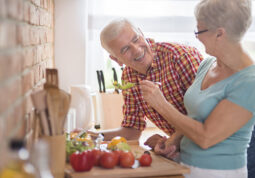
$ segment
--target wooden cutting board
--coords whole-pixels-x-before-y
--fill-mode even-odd
[[[176,163],[161,156],[154,154],[154,152],[151,152],[152,158],[153,159],[152,163],[150,167],[139,167],[135,169],[129,168],[122,168],[118,166],[117,166],[113,169],[106,169],[99,167],[94,167],[88,172],[82,172],[78,173],[73,170],[69,164],[66,167],[65,173],[68,178],[93,178],[108,178],[135,177],[151,177],[156,176],[177,175],[181,175],[185,173],[189,173],[190,172],[189,168],[186,167]],[[132,152],[139,157],[144,152],[143,148],[139,146],[138,142],[128,142],[132,149]]]

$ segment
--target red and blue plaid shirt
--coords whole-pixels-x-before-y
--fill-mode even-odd
[[[146,75],[141,74],[134,70],[129,67],[125,67],[123,71],[122,78],[125,82],[139,83],[140,80],[148,80],[161,83],[160,88],[168,102],[170,103],[177,109],[184,114],[187,114],[184,106],[183,99],[185,93],[188,88],[192,83],[194,79],[199,65],[202,60],[202,56],[195,48],[182,45],[174,43],[156,43],[151,39],[147,39],[148,42],[154,54],[154,58],[151,67]],[[150,119],[155,125],[169,135],[173,134],[175,130],[161,115],[146,103],[143,99],[140,89],[139,84],[129,89],[122,92],[124,100],[123,111],[124,118],[122,122],[122,127],[132,127],[143,131],[146,126],[146,118]]]

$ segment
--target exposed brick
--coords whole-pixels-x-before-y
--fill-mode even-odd
[[[54,8],[54,0],[48,0],[49,8],[48,9],[51,14],[53,14]]]
[[[44,0],[40,0],[40,6],[43,7],[44,5]]]
[[[42,61],[43,60],[42,56],[43,57],[44,50],[43,52],[44,48],[44,46],[42,45],[38,46],[37,47],[37,61],[36,59],[37,63],[38,63]]]
[[[23,76],[22,77],[22,84],[21,82],[22,88],[22,94],[25,94],[26,93],[33,88],[34,84],[34,75],[33,71],[31,71],[29,72]]]
[[[40,0],[32,0],[32,1],[35,5],[40,6]]]
[[[5,0],[0,0],[0,17],[5,17],[6,15],[6,5]]]
[[[39,75],[40,81],[46,77],[46,71],[47,65],[45,61],[44,63],[42,63],[39,67]]]
[[[53,42],[53,30],[52,29],[48,29],[47,36],[47,42],[49,43]]]
[[[7,11],[8,17],[15,19],[17,19],[22,20],[23,18],[23,0],[7,0],[6,3],[7,7]]]
[[[51,44],[48,44],[44,45],[43,59],[44,60],[45,59],[52,58],[52,50],[51,50],[53,46]]]
[[[24,108],[23,103],[19,104],[21,105],[16,106],[11,114],[6,118],[7,124],[7,128],[8,132],[13,136],[11,137],[18,138],[24,138],[26,133],[26,124]]]
[[[35,65],[35,60],[37,57],[37,51],[36,47],[30,47],[23,50],[23,62],[24,60],[23,64],[22,69],[24,69],[28,67],[31,67],[34,63]]]
[[[24,99],[23,103],[23,107],[24,113],[29,114],[30,117],[32,110],[34,107],[32,101],[31,96],[26,96]]]
[[[14,81],[1,87],[0,88],[0,113],[1,113],[7,110],[16,100],[18,98],[21,96],[21,81],[22,80],[18,79]]]
[[[43,8],[44,7],[46,10],[48,7],[48,0],[44,0]]]
[[[39,41],[40,44],[48,42],[47,41],[47,31],[48,33],[47,29],[44,28],[40,29],[39,29],[38,33],[39,31],[39,36],[38,34],[39,37],[39,39],[40,43]]]
[[[45,78],[45,70],[48,66],[50,68],[54,66],[53,56],[54,44],[53,27],[54,29],[54,0],[0,0],[0,121],[1,119],[0,126],[4,124],[6,131],[7,129],[6,136],[8,136],[12,133],[17,133],[13,136],[18,136],[23,137],[27,134],[31,136],[33,123],[30,117],[26,120],[24,115],[31,113],[33,107],[30,96],[25,95],[35,89],[35,85],[38,89],[43,87],[42,82]],[[2,134],[3,130],[0,130],[0,134]],[[0,152],[1,159],[3,155]]]
[[[30,2],[29,1],[25,1],[23,5],[23,17],[25,22],[29,23],[30,21]]]
[[[39,14],[38,16],[39,12],[38,9],[35,5],[31,4],[30,5],[30,23],[34,25],[39,25]]]
[[[30,27],[30,44],[35,45],[39,44],[40,40],[39,38],[39,34],[38,27],[34,26],[32,27]]]
[[[0,21],[0,49],[6,48],[10,48],[15,46],[17,44],[16,35],[16,24],[12,22],[4,21]]]
[[[18,51],[13,51],[9,53],[0,54],[0,82],[7,79],[7,78],[11,77],[16,74],[21,72],[22,68],[23,60],[23,56],[22,51],[20,51],[16,50]]]
[[[23,46],[26,46],[30,44],[31,43],[30,40],[30,29],[29,25],[25,24],[19,24],[17,27],[17,43]]]

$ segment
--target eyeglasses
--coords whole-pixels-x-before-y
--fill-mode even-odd
[[[204,29],[206,30],[196,31],[198,32],[194,31],[194,33],[197,39],[199,33],[200,34],[201,34],[208,31],[208,29]]]

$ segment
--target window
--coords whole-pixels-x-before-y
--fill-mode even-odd
[[[195,37],[193,32],[196,25],[196,21],[194,15],[194,9],[199,0],[95,0],[88,1],[88,46],[87,51],[88,53],[86,61],[87,78],[86,79],[87,83],[95,89],[98,89],[96,70],[103,70],[104,72],[107,88],[111,88],[113,77],[111,68],[114,67],[118,70],[118,78],[120,79],[121,69],[115,62],[110,60],[106,51],[104,51],[100,44],[99,34],[102,29],[108,22],[118,17],[125,17],[132,21],[136,26],[140,27],[146,37],[154,38],[157,41],[177,42],[197,47],[204,55],[206,55],[204,51],[203,46]],[[245,37],[244,41],[250,54],[255,57],[255,24],[254,22]],[[253,15],[255,10],[254,0],[253,1]]]

